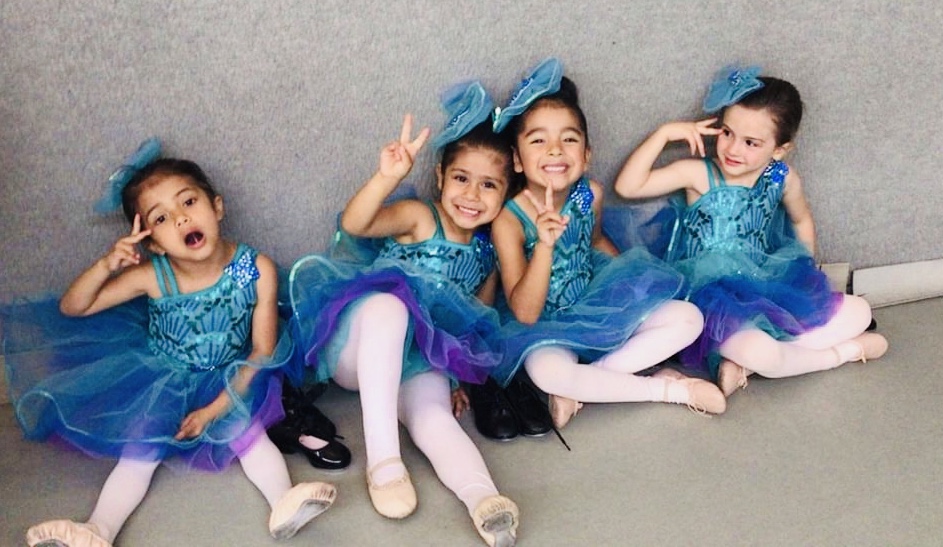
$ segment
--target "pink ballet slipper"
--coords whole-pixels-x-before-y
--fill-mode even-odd
[[[321,482],[299,483],[288,491],[276,504],[271,513],[269,521],[269,529],[272,537],[280,540],[289,538],[295,535],[300,528],[325,511],[332,505],[336,497],[336,489],[333,485]]]
[[[519,510],[516,504],[506,496],[496,495],[487,498],[480,502],[474,511],[472,516],[476,529],[479,534],[490,547],[514,547],[516,540],[516,533],[519,521]]]
[[[97,526],[90,523],[78,523],[68,520],[55,520],[44,522],[28,529],[26,536],[27,544],[31,547],[112,547],[112,544],[101,537]]]
[[[404,467],[403,475],[391,481],[378,485],[373,482],[372,477],[378,470],[391,465],[403,465],[402,459],[398,457],[392,457],[379,462],[367,471],[368,492],[372,503],[376,511],[383,516],[393,519],[401,519],[407,517],[415,511],[418,503],[417,497],[408,472]]]

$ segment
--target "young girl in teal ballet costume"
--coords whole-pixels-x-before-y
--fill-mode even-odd
[[[661,401],[686,404],[695,409],[717,414],[725,411],[725,399],[713,384],[665,369],[650,377],[636,374],[662,362],[695,339],[702,327],[702,316],[693,304],[674,299],[682,291],[683,277],[640,249],[617,256],[613,244],[602,234],[598,220],[602,212],[603,188],[586,175],[590,154],[586,119],[578,103],[576,86],[562,75],[562,64],[553,58],[538,65],[514,93],[509,105],[495,116],[495,130],[507,130],[514,141],[514,168],[524,178],[524,190],[509,201],[492,226],[499,261],[501,279],[511,316],[503,328],[508,341],[506,359],[494,376],[506,383],[522,364],[535,384],[549,394],[550,413],[557,428],[564,426],[585,402]]]
[[[691,284],[690,301],[698,305],[707,320],[702,336],[681,354],[685,365],[709,372],[727,395],[746,385],[746,376],[754,372],[767,377],[788,377],[837,367],[847,362],[879,358],[886,352],[887,342],[881,334],[864,332],[871,320],[871,309],[864,299],[831,291],[826,276],[815,267],[816,236],[813,218],[797,172],[783,161],[792,148],[802,115],[802,102],[794,85],[778,78],[758,77],[759,67],[729,67],[719,72],[704,102],[704,110],[718,116],[697,122],[672,122],[659,128],[632,154],[616,180],[616,192],[628,198],[654,197],[683,189],[687,203],[669,247],[669,258],[688,278]],[[655,170],[653,164],[668,142],[686,141],[702,159],[684,159]],[[704,136],[716,136],[716,157],[706,158]]]
[[[367,461],[367,490],[376,511],[389,518],[404,518],[416,510],[417,497],[401,457],[397,419],[403,423],[416,445],[430,460],[440,480],[463,502],[479,534],[490,545],[513,546],[519,519],[517,505],[498,491],[481,455],[452,414],[450,383],[457,380],[481,384],[500,359],[499,323],[496,312],[475,297],[488,301],[495,287],[493,250],[485,229],[502,208],[511,178],[509,145],[492,132],[488,119],[494,105],[480,83],[454,87],[444,98],[449,122],[434,144],[441,147],[441,161],[436,169],[440,197],[435,203],[403,198],[387,205],[386,200],[405,179],[430,132],[425,128],[413,139],[411,116],[406,116],[399,139],[382,148],[379,169],[346,205],[332,257],[314,255],[297,260],[290,275],[290,291],[294,315],[293,328],[303,360],[319,382],[332,379],[343,388],[360,392]],[[339,261],[339,249],[353,237],[381,239],[380,251],[370,265]]]
[[[291,355],[290,337],[278,331],[275,267],[272,261],[252,248],[223,239],[219,225],[224,213],[223,202],[197,164],[186,160],[159,159],[160,143],[152,138],[112,176],[108,193],[99,205],[102,211],[122,206],[133,229],[73,282],[58,303],[53,299],[8,306],[3,309],[5,353],[16,417],[29,439],[57,439],[92,455],[119,458],[88,521],[54,520],[34,526],[27,533],[28,545],[108,546],[143,499],[158,465],[168,458],[199,469],[220,471],[235,459],[270,504],[269,532],[277,539],[286,539],[333,503],[335,487],[320,482],[292,485],[283,457],[265,434],[265,428],[281,418],[280,378],[273,374]],[[143,243],[154,256],[144,261],[137,248]]]

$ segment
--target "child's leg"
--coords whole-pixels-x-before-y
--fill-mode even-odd
[[[251,482],[255,485],[265,498],[271,508],[275,507],[277,503],[292,487],[291,481],[284,456],[264,433],[259,435],[251,446],[239,459],[244,472]]]
[[[387,294],[377,294],[369,297],[360,305],[352,322],[347,343],[340,356],[334,379],[340,386],[350,390],[359,390],[367,458],[367,470],[372,469],[378,463],[400,458],[400,451],[397,412],[397,398],[399,392],[405,339],[408,325],[408,313],[404,303],[395,296]],[[405,468],[401,462],[384,465],[369,479],[376,485],[383,485],[404,476]]]
[[[88,523],[83,524],[62,520],[45,522],[29,529],[26,536],[29,546],[45,542],[68,545],[75,544],[96,546],[112,544],[127,519],[139,505],[146,494],[159,461],[143,461],[121,458],[106,481]]]
[[[604,369],[620,372],[635,373],[646,369],[663,361],[687,346],[697,338],[703,327],[703,316],[696,306],[688,302],[672,300],[660,306],[646,318],[629,340],[621,347],[608,354],[593,364]]]
[[[452,414],[449,380],[438,372],[427,372],[413,377],[402,385],[400,395],[400,418],[417,446],[431,462],[440,481],[457,495],[471,514],[481,501],[498,493],[490,474],[480,453]]]
[[[427,372],[413,377],[402,385],[400,397],[400,417],[417,446],[431,462],[439,479],[464,503],[481,537],[490,545],[514,545],[519,519],[519,509],[513,501],[499,494],[481,455],[452,414],[449,380],[438,372]]]
[[[847,362],[880,357],[886,350],[886,341],[881,335],[864,332],[871,320],[871,310],[869,304],[860,297],[845,295],[842,303],[834,316],[827,324],[803,334],[788,342],[778,341],[759,329],[745,329],[731,336],[720,348],[721,355],[746,369],[771,378],[786,377],[835,368]]]
[[[332,485],[318,482],[302,483],[292,487],[290,478],[284,458],[278,449],[262,430],[247,451],[240,456],[240,462],[246,475],[265,497],[271,509],[269,527],[271,535],[277,539],[286,539],[292,537],[299,529],[331,506],[336,496],[336,488]]]
[[[535,384],[550,395],[551,413],[557,427],[562,427],[580,407],[576,401],[593,402],[632,402],[655,401],[686,404],[693,409],[719,414],[726,410],[725,400],[719,389],[711,383],[699,379],[687,378],[680,374],[645,377],[609,370],[599,366],[579,364],[575,354],[565,348],[550,346],[533,351],[525,360],[525,368]]]

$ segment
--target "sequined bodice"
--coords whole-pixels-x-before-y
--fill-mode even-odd
[[[774,161],[769,164],[752,188],[727,185],[722,175],[710,159],[705,159],[711,188],[686,210],[681,222],[679,240],[673,243],[681,259],[692,258],[707,252],[717,251],[722,252],[735,251],[744,253],[758,263],[773,249],[771,238],[775,235],[772,226],[783,196],[785,180],[789,167],[781,161]]]
[[[211,370],[225,365],[246,353],[250,345],[251,318],[257,300],[256,283],[259,273],[255,263],[256,251],[240,244],[231,263],[226,267],[222,276],[212,287],[192,293],[180,294],[167,257],[161,256],[152,259],[163,296],[149,300],[148,346],[156,353],[167,355],[184,366],[194,370]]]
[[[592,208],[593,196],[589,183],[585,177],[574,184],[560,213],[570,218],[567,228],[555,244],[549,289],[544,308],[545,312],[554,311],[572,305],[589,285],[593,275],[592,238],[595,220],[595,214]],[[504,205],[516,215],[522,224],[525,237],[524,249],[526,258],[530,261],[535,247],[539,240],[537,228],[524,211],[513,200]]]
[[[456,243],[446,239],[436,208],[430,202],[430,206],[436,223],[436,231],[432,237],[424,241],[410,244],[400,244],[390,237],[385,241],[379,253],[379,257],[407,262],[427,272],[443,276],[460,287],[467,295],[474,295],[494,268],[494,251],[488,234],[482,231],[476,232],[469,244]]]

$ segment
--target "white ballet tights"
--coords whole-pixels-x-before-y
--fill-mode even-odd
[[[499,494],[479,451],[452,414],[449,379],[437,372],[427,372],[415,376],[402,384],[400,391],[400,419],[405,426],[415,444],[429,460],[441,482],[461,500],[471,514],[485,498]]]
[[[484,498],[498,493],[480,453],[452,415],[449,380],[435,371],[420,374],[401,384],[402,364],[409,315],[403,302],[393,295],[379,293],[369,297],[358,306],[351,324],[346,345],[341,352],[334,379],[343,388],[360,392],[368,470],[389,458],[400,458],[398,419],[402,421],[414,442],[430,461],[440,479],[466,506],[470,514]],[[378,485],[397,479],[406,471],[402,464],[383,466],[371,475],[371,480]]]
[[[95,507],[87,523],[97,525],[100,536],[112,544],[128,518],[140,504],[147,492],[153,476],[161,461],[143,461],[126,458],[121,458],[105,482]],[[291,487],[290,477],[283,456],[263,431],[246,453],[240,457],[240,462],[247,477],[262,493],[272,508]]]
[[[850,295],[844,295],[843,301],[833,318],[823,326],[803,334],[791,341],[778,341],[759,329],[745,329],[736,333],[720,346],[719,351],[722,356],[749,370],[770,378],[786,377],[835,368],[860,356],[860,348],[851,340],[865,331],[872,318],[870,305],[862,298]]]
[[[358,307],[351,323],[346,344],[340,354],[334,378],[337,384],[346,389],[360,392],[360,397],[368,472],[377,464],[391,458],[400,458],[400,450],[397,415],[398,402],[406,333],[408,325],[408,313],[404,303],[394,295],[379,293],[367,297]],[[405,468],[399,464],[382,466],[371,478],[377,486],[403,476]]]
[[[558,346],[550,346],[534,350],[525,360],[524,366],[534,383],[545,392],[584,402],[629,402],[656,401],[687,402],[688,394],[686,387],[659,377],[642,377],[634,374],[661,362],[690,344],[699,334],[703,326],[703,317],[695,306],[687,302],[673,300],[667,302],[652,312],[625,344],[590,365],[579,365],[576,353]]]

